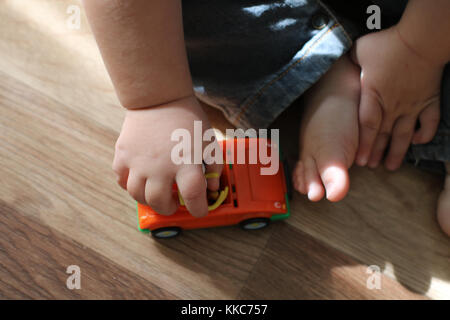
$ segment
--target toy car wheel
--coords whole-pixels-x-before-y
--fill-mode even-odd
[[[159,239],[163,239],[172,238],[178,236],[181,232],[181,228],[177,227],[165,227],[167,228],[162,228],[151,231],[152,236]]]
[[[270,221],[270,219],[264,218],[253,218],[251,219],[245,220],[240,223],[240,226],[245,230],[256,230],[261,229],[269,225]]]

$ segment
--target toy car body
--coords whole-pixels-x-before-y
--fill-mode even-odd
[[[259,160],[254,164],[248,164],[249,154],[256,150],[251,150],[256,144],[260,148],[266,148],[270,156],[270,140],[254,138],[239,138],[220,141],[224,158],[233,159],[232,163],[224,165],[220,181],[221,189],[228,187],[228,193],[223,203],[215,209],[209,212],[207,216],[199,218],[193,217],[183,205],[172,215],[166,216],[156,213],[151,207],[138,203],[137,207],[139,228],[143,232],[151,232],[154,237],[161,238],[168,238],[176,236],[183,230],[239,224],[246,230],[260,229],[268,225],[270,221],[288,218],[290,213],[285,171],[281,161],[279,161],[279,169],[274,175],[262,175],[260,169],[267,166],[261,164]],[[245,164],[237,164],[237,151],[245,149]],[[277,155],[279,157],[278,147],[276,145]],[[176,185],[173,192],[177,192]]]

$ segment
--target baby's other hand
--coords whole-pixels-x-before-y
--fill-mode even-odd
[[[144,109],[127,110],[126,115],[121,132],[116,144],[113,169],[117,175],[119,185],[128,191],[132,197],[140,203],[149,205],[157,212],[166,215],[173,214],[179,206],[178,197],[171,191],[175,181],[187,208],[192,215],[198,217],[205,216],[208,212],[206,190],[219,190],[219,179],[205,179],[201,164],[175,164],[171,157],[173,147],[180,142],[170,140],[175,129],[187,129],[194,138],[194,121],[202,121],[203,132],[211,127],[207,117],[195,97],[193,96],[163,105]],[[214,164],[206,166],[206,172],[214,172],[221,173],[222,165],[218,164]],[[191,138],[191,155],[193,155],[194,144]]]
[[[359,111],[360,139],[356,160],[357,164],[362,166],[377,167],[382,159],[385,150],[390,141],[390,148],[384,165],[391,170],[396,170],[400,166],[411,142],[418,144],[429,142],[435,135],[440,117],[440,91],[441,79],[444,66],[424,58],[405,42],[395,26],[389,29],[367,35],[357,40],[352,53],[354,61],[361,66],[361,97]],[[415,132],[418,119],[421,127]]]

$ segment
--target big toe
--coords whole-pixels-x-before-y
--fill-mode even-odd
[[[344,151],[335,145],[325,149],[327,151],[319,155],[316,160],[317,165],[326,193],[326,198],[330,201],[334,202],[342,200],[348,192],[350,183],[349,180],[348,169],[349,165]]]
[[[334,164],[327,166],[321,171],[321,175],[326,191],[326,196],[328,200],[334,202],[342,200],[348,192],[349,186],[349,179],[347,169],[343,167],[338,164]]]

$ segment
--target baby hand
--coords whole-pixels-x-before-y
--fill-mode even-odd
[[[436,132],[440,116],[440,91],[441,79],[444,65],[425,59],[403,40],[396,26],[389,29],[367,35],[357,40],[353,52],[354,61],[361,66],[361,96],[359,112],[360,136],[359,147],[356,158],[356,164],[364,166],[377,167],[389,142],[390,146],[385,164],[388,169],[393,170],[399,167],[411,143],[427,143],[433,138]],[[421,127],[415,132],[418,119]]]
[[[113,169],[117,175],[119,185],[128,191],[132,197],[140,203],[149,205],[157,212],[166,215],[173,214],[179,206],[178,197],[172,193],[172,186],[175,181],[187,208],[192,215],[198,217],[205,216],[208,212],[206,190],[219,190],[219,178],[205,180],[201,164],[175,164],[171,158],[172,148],[180,142],[171,141],[172,132],[177,129],[187,129],[194,138],[194,121],[202,121],[203,131],[210,128],[209,121],[195,97],[193,96],[159,106],[142,109],[128,110],[123,125],[121,132],[116,144]],[[221,173],[222,165],[218,164],[213,164],[206,167],[206,172],[214,172]],[[191,154],[194,154],[193,148],[194,144],[191,140]]]

